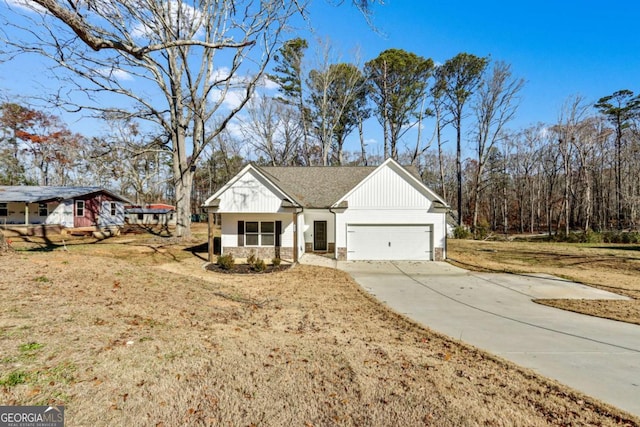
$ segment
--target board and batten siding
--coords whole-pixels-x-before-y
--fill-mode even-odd
[[[226,213],[273,213],[281,211],[282,198],[275,194],[265,180],[256,173],[252,171],[248,171],[229,187],[220,197],[220,201],[218,211]]]
[[[404,179],[404,172],[395,171],[396,166],[388,165],[377,171],[366,179],[347,197],[348,208],[336,216],[336,247],[347,248],[347,225],[352,224],[380,225],[425,224],[432,225],[433,248],[441,248],[444,255],[446,244],[446,215],[442,213],[431,213],[432,203],[430,195],[419,185],[410,178]]]
[[[366,209],[372,209],[391,208],[395,209],[404,208],[419,208],[428,210],[431,206],[431,201],[414,185],[403,178],[391,165],[387,165],[365,179],[348,198],[349,208]]]

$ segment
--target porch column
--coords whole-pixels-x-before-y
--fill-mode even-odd
[[[207,210],[208,218],[208,261],[213,263],[214,253],[214,214],[211,210]]]
[[[25,204],[25,224],[28,225],[29,223],[29,206],[28,202],[26,203]]]
[[[293,253],[293,261],[294,263],[298,262],[299,253],[298,252],[298,244],[299,246],[298,237],[298,223],[297,221],[298,217],[298,213],[294,211],[293,216],[293,221],[294,233],[293,240],[294,238]]]

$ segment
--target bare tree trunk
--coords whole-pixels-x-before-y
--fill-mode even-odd
[[[9,244],[5,238],[4,234],[0,231],[0,254],[12,251],[11,245],[10,247]]]
[[[358,130],[360,142],[361,152],[361,164],[365,166],[369,165],[368,164],[367,156],[366,151],[366,146],[364,136],[363,126],[363,122],[361,117],[359,117],[358,122]]]

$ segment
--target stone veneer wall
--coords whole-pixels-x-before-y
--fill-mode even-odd
[[[434,248],[434,260],[437,261],[444,261],[444,249],[442,248]]]
[[[317,251],[320,252],[334,253],[335,247],[335,243],[331,242],[329,242],[327,247],[327,251]],[[308,253],[312,253],[314,252],[313,247],[313,243],[305,242],[305,252]]]
[[[223,247],[223,254],[232,254],[236,258],[248,258],[253,253],[255,256],[267,261],[268,261],[276,257],[283,259],[293,260],[293,247]]]
[[[347,248],[339,247],[338,249],[337,260],[340,261],[346,261],[347,259]]]

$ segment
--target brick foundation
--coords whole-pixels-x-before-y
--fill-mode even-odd
[[[293,247],[223,247],[223,254],[232,254],[236,258],[247,258],[252,254],[266,261],[269,261],[278,256],[280,259],[293,260]]]
[[[434,248],[434,260],[437,261],[443,261],[445,260],[444,253],[444,249],[442,248]]]

